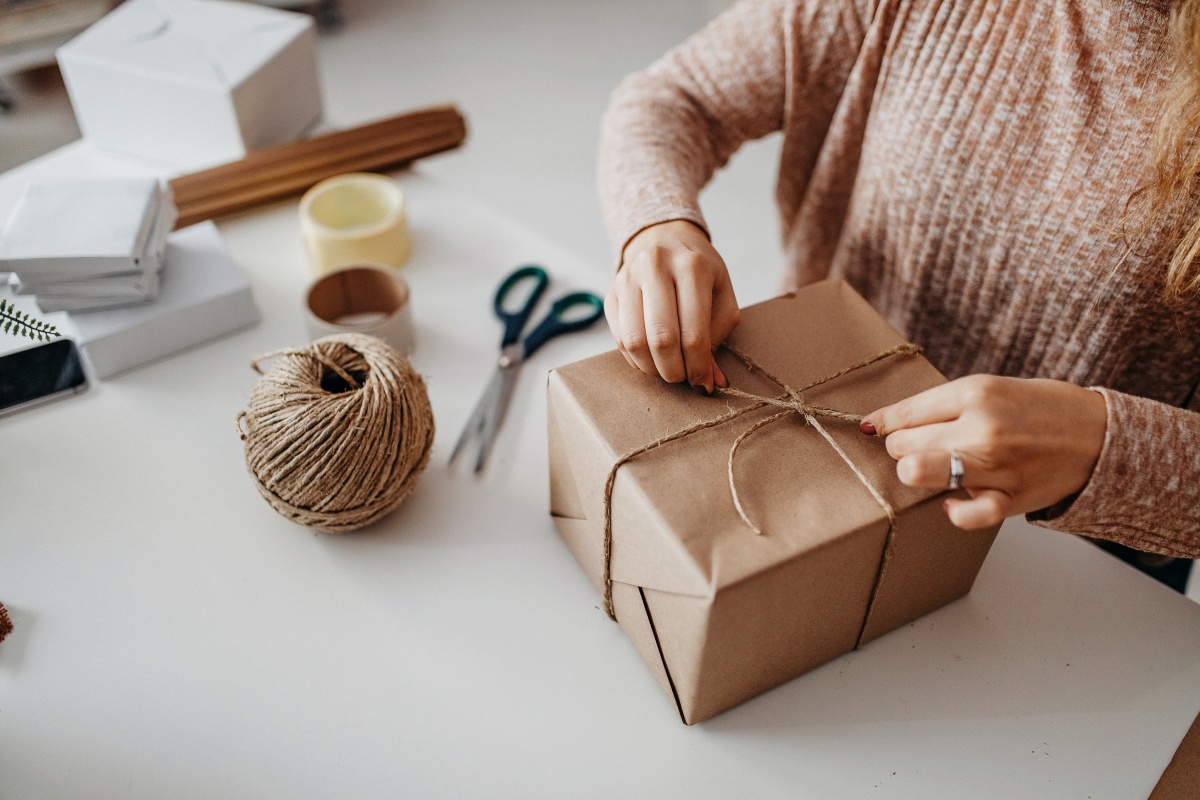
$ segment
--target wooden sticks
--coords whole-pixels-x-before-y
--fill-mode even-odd
[[[349,129],[251,152],[241,160],[177,178],[170,182],[178,212],[177,228],[303,191],[325,178],[347,172],[395,169],[422,157],[458,147],[466,138],[465,120],[455,106],[445,105],[419,110]]]

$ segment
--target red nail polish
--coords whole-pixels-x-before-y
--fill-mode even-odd
[[[862,433],[869,436],[873,436],[877,435],[877,431],[873,423],[866,420],[862,420],[859,427]]]

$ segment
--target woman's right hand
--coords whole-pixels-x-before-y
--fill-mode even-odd
[[[646,227],[626,244],[623,261],[605,301],[605,314],[620,352],[631,365],[649,375],[659,375],[671,384],[687,380],[695,389],[709,395],[715,386],[727,386],[727,381],[713,358],[713,351],[737,325],[740,314],[725,263],[699,227],[685,220],[674,220]]]

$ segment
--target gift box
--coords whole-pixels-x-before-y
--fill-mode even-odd
[[[158,297],[148,304],[119,309],[69,315],[97,379],[103,379],[231,332],[257,323],[260,318],[248,277],[229,254],[215,224],[204,222],[173,232],[167,239]]]
[[[311,18],[303,14],[224,0],[129,0],[58,50],[57,57],[79,125],[86,138],[96,145],[189,168],[198,168],[239,159],[252,149],[294,139],[322,115],[316,57],[316,36]]]
[[[850,415],[862,415],[944,382],[945,378],[844,282],[832,279],[743,310],[740,324],[716,358],[736,392],[710,398],[635,371],[614,351],[554,370],[548,381],[548,409],[551,513],[557,528],[687,725],[704,720],[967,594],[998,529],[966,532],[952,526],[941,508],[945,493],[901,485],[881,439],[862,435]]]

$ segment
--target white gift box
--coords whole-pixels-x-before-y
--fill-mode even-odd
[[[154,177],[121,179],[54,180],[29,183],[0,233],[0,272],[15,272],[22,282],[31,286],[63,281],[78,281],[105,276],[128,275],[156,269],[163,236],[173,223],[176,213],[168,193]]]
[[[294,139],[323,114],[316,59],[316,35],[312,19],[303,14],[227,0],[128,0],[56,52],[77,120],[86,138],[96,145],[193,169],[239,159],[249,150]]]
[[[174,232],[168,238],[158,298],[151,303],[127,308],[69,315],[97,378],[103,379],[236,330],[256,324],[260,318],[247,276],[231,257],[214,223],[204,222]]]

